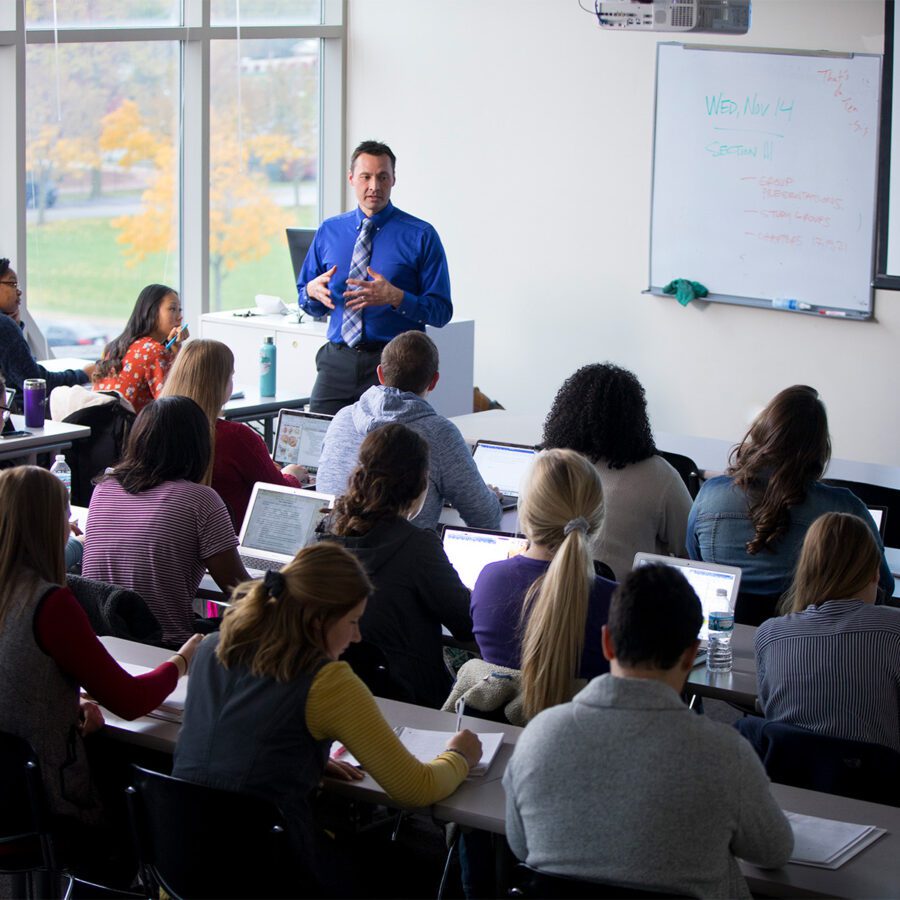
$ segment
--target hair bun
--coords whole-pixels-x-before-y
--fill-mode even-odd
[[[286,583],[284,576],[278,571],[271,570],[266,572],[263,581],[264,585],[270,596],[278,600],[285,591]]]
[[[583,517],[576,517],[567,522],[563,529],[564,536],[568,536],[573,531],[579,531],[583,534],[587,534],[589,527],[588,521]]]

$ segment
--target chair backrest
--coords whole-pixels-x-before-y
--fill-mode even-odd
[[[517,884],[508,891],[511,897],[544,898],[551,900],[558,898],[577,900],[581,898],[649,898],[676,897],[680,895],[631,886],[625,886],[593,881],[582,880],[567,876],[553,874],[538,870],[521,862],[516,868],[514,879]]]
[[[341,660],[348,663],[355,673],[376,697],[412,702],[412,697],[403,696],[401,691],[391,678],[389,661],[382,649],[374,643],[363,640],[350,645],[341,656]]]
[[[134,414],[117,403],[100,406],[92,406],[77,410],[64,418],[64,422],[89,426],[92,434],[86,439],[75,441],[65,453],[67,462],[72,471],[71,502],[79,506],[88,506],[93,492],[93,479],[108,467],[113,466],[120,460],[126,439],[135,418]]]
[[[900,753],[880,745],[825,736],[793,725],[749,716],[735,722],[735,727],[751,742],[762,760],[769,777],[778,783],[900,807]]]
[[[684,482],[692,498],[696,498],[702,483],[699,467],[692,459],[684,455],[661,450],[657,450],[657,454],[667,461],[678,473]]]
[[[779,615],[778,607],[783,595],[779,593],[769,594],[755,594],[740,589],[735,606],[735,623],[757,627],[768,619]]]
[[[318,895],[317,885],[298,860],[296,850],[289,839],[284,818],[274,803],[254,796],[205,786],[133,766],[131,786],[126,791],[130,818],[145,889],[149,891],[163,890],[174,898],[302,897]]]
[[[0,872],[18,872],[42,867],[51,871],[56,868],[49,820],[38,758],[27,739],[5,732],[0,732],[0,823]]]
[[[106,583],[74,575],[67,575],[67,585],[87,614],[93,628],[98,635],[110,635],[143,643],[158,644],[162,637],[161,626],[141,596],[135,592]]]

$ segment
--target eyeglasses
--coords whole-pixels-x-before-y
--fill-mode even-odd
[[[16,281],[0,281],[0,284],[7,285],[8,285],[14,288],[18,288],[18,282]]]

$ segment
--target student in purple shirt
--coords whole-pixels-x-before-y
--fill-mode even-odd
[[[521,669],[525,711],[529,719],[545,708],[571,699],[575,677],[588,678],[610,671],[601,648],[601,630],[606,621],[615,582],[594,574],[591,547],[603,521],[603,500],[599,473],[587,459],[573,451],[556,449],[538,454],[518,504],[520,521],[529,543],[523,554],[485,566],[473,589],[471,605],[474,635],[484,659],[489,663]]]

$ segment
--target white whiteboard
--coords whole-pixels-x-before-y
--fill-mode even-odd
[[[771,307],[793,299],[800,309],[844,311],[856,317],[871,314],[874,254],[879,107],[880,57],[869,55],[842,56],[692,48],[677,44],[658,44],[650,266],[650,290],[655,293],[673,279],[685,278],[705,284],[713,299]]]

